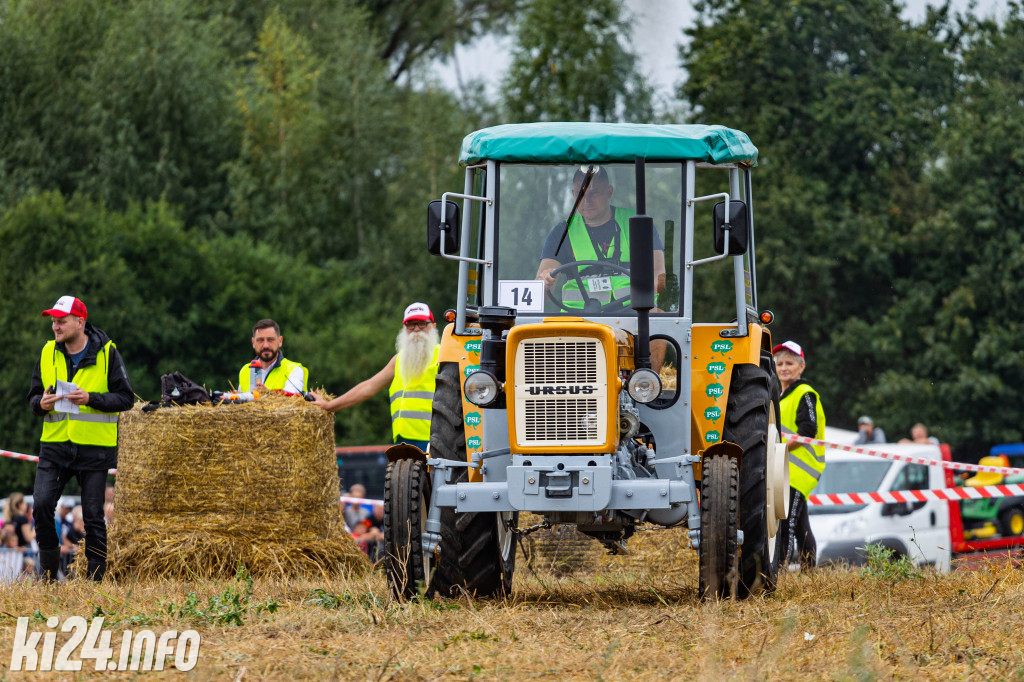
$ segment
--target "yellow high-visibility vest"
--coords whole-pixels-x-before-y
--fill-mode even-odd
[[[790,484],[806,497],[810,495],[817,483],[825,467],[824,447],[799,443],[796,448],[789,451],[790,470]],[[810,393],[816,397],[816,413],[817,431],[814,437],[823,441],[825,432],[825,417],[819,395],[807,384],[800,384],[780,401],[782,430],[786,434],[797,434],[796,415],[800,402],[805,394]]]
[[[118,412],[108,413],[84,405],[79,407],[79,414],[74,414],[51,411],[44,416],[41,442],[70,442],[77,445],[116,446]],[[88,393],[108,392],[109,360],[110,349],[117,347],[109,340],[97,354],[95,364],[77,369],[71,381]],[[57,380],[68,381],[66,355],[57,349],[55,341],[50,341],[43,347],[40,358],[40,375],[44,389],[55,385]]]
[[[583,274],[582,280],[588,287],[588,296],[606,304],[613,300],[627,300],[630,295],[630,278],[623,275],[615,275],[589,278]],[[578,261],[597,261],[602,260],[598,255],[582,217],[578,214],[573,217],[569,227],[569,238],[573,253],[573,258]],[[615,207],[614,217],[619,229],[620,256],[616,264],[623,263],[628,268],[630,252],[629,243],[629,218],[636,213],[631,209]],[[575,278],[570,278],[562,285],[562,302],[567,308],[582,309],[585,303]]]
[[[440,346],[435,348],[432,362],[422,373],[407,384],[403,384],[400,368],[401,356],[396,357],[394,377],[389,390],[393,432],[393,436],[396,442],[399,436],[414,440],[428,441],[430,437],[431,407],[435,388]]]
[[[270,373],[263,378],[263,384],[270,390],[280,390],[292,393],[298,393],[298,388],[286,383],[295,368],[301,368],[303,373],[302,391],[308,391],[308,370],[299,363],[291,361],[286,358],[282,357],[277,365],[271,369]],[[250,365],[245,365],[239,370],[238,390],[244,392],[251,390],[250,379]]]

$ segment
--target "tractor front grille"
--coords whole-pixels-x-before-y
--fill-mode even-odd
[[[524,447],[569,447],[580,449],[605,445],[607,438],[608,425],[606,356],[600,339],[588,337],[541,337],[523,339],[516,350],[514,372],[515,382],[513,403],[516,445]]]

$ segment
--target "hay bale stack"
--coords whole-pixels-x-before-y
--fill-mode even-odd
[[[109,528],[108,575],[115,578],[163,577],[233,577],[240,560],[252,575],[283,575],[360,572],[369,567],[367,559],[344,530],[339,511],[339,487],[334,447],[333,416],[299,398],[271,395],[249,404],[216,406],[204,405],[163,408],[145,414],[140,404],[121,415],[119,426],[119,453],[114,518]]]
[[[690,546],[688,530],[685,526],[666,529],[650,525],[643,525],[626,543],[630,555],[611,555],[603,554],[597,557],[597,570],[617,569],[638,572],[650,572],[665,576],[676,576],[684,580],[696,574],[695,567],[698,555]]]
[[[575,526],[562,525],[538,531],[528,536],[524,547],[528,564],[535,570],[549,572],[559,577],[577,574],[590,574],[618,570],[643,571],[649,570],[668,575],[676,574],[685,575],[692,573],[696,554],[690,547],[687,527],[663,529],[645,525],[626,542],[629,554],[610,555],[600,542],[578,531]],[[541,522],[541,516],[528,512],[520,512],[519,527],[527,527]]]
[[[600,542],[578,531],[575,525],[558,525],[551,528],[538,530],[527,537],[524,547],[528,564],[536,570],[549,572],[558,577],[581,573],[590,573],[597,569],[598,558],[605,554],[606,550]],[[523,528],[542,522],[542,516],[529,512],[519,512],[519,526]]]

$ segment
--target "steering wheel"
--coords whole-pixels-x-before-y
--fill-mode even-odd
[[[570,307],[554,297],[551,290],[546,288],[546,297],[563,312],[582,314],[614,313],[619,312],[629,306],[630,298],[615,300],[603,304],[596,298],[592,298],[587,290],[580,273],[581,268],[598,266],[616,272],[626,277],[630,276],[630,269],[615,262],[589,260],[571,261],[552,269],[548,274],[555,279],[559,274],[572,270],[574,274],[569,278],[574,280],[584,299],[582,309]]]

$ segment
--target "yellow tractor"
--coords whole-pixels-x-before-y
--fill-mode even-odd
[[[457,301],[443,333],[428,454],[406,445],[390,450],[385,499],[386,564],[393,592],[409,597],[420,593],[499,595],[510,589],[515,560],[515,540],[541,527],[571,524],[615,553],[628,551],[628,539],[638,530],[686,526],[689,546],[699,553],[699,591],[702,598],[745,597],[774,589],[784,546],[778,524],[788,514],[788,462],[779,424],[779,390],[767,327],[772,315],[757,306],[751,174],[758,151],[743,132],[719,126],[574,123],[497,125],[466,136],[459,159],[466,169],[463,191],[446,193],[428,206],[428,249],[459,264]],[[696,308],[719,308],[730,323],[697,322]],[[519,511],[540,515],[542,524],[520,527]]]

